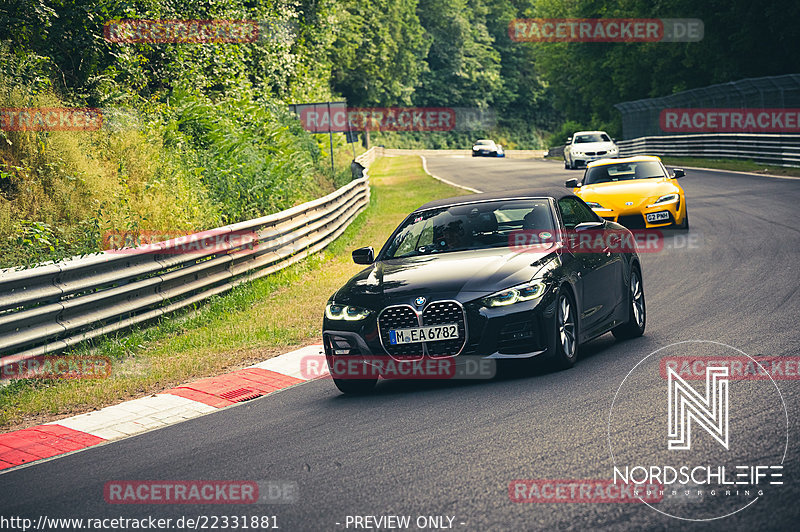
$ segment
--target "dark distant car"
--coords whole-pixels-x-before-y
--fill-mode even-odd
[[[505,157],[504,151],[502,146],[489,139],[482,139],[475,142],[472,148],[472,156],[475,157],[479,156],[498,157]]]
[[[601,219],[578,197],[563,189],[549,192],[532,190],[473,195],[429,202],[408,215],[376,255],[371,246],[352,251],[355,263],[369,265],[340,288],[327,302],[323,323],[323,344],[330,369],[339,358],[386,356],[402,362],[453,357],[464,355],[495,359],[547,359],[563,369],[572,366],[577,358],[577,345],[611,330],[618,339],[642,335],[645,327],[645,304],[639,257],[636,252],[573,252],[574,247],[566,244],[570,236],[584,231],[633,235],[621,225]],[[378,377],[359,379],[333,377],[336,385],[344,393],[367,393],[376,383]],[[535,237],[537,243],[527,246],[528,237]]]

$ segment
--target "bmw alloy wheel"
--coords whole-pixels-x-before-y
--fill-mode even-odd
[[[641,283],[638,274],[634,271],[631,277],[630,285],[632,305],[632,312],[637,326],[641,328],[643,324],[644,320],[645,307],[644,306],[644,298]]]
[[[559,299],[558,310],[558,319],[559,337],[564,354],[569,358],[573,358],[576,346],[575,343],[575,324],[572,306],[567,296],[562,294]]]

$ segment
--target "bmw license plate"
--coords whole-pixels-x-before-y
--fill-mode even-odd
[[[650,213],[646,214],[646,220],[649,222],[655,222],[660,221],[669,220],[669,213],[665,211],[661,212]]]
[[[448,324],[442,325],[391,330],[389,330],[390,345],[438,341],[454,339],[459,338],[458,324]]]

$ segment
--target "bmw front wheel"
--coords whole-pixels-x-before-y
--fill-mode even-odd
[[[616,339],[629,339],[638,337],[643,335],[646,323],[646,309],[644,293],[641,275],[638,267],[634,267],[631,272],[630,282],[628,287],[629,309],[629,320],[611,330]]]
[[[560,289],[556,301],[555,326],[555,341],[553,347],[554,352],[553,363],[557,368],[563,369],[567,369],[573,366],[577,359],[578,338],[577,331],[577,309],[571,294],[566,290]]]

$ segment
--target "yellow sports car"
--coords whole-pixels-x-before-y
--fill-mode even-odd
[[[675,169],[671,176],[657,156],[637,156],[618,159],[605,159],[592,162],[587,166],[582,182],[572,179],[566,181],[566,186],[574,189],[574,193],[582,199],[602,218],[622,224],[630,229],[657,228],[672,226],[682,229],[688,229],[688,216],[684,191],[675,180],[685,175],[683,169]]]

